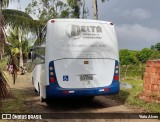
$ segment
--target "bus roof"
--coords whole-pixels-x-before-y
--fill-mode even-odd
[[[58,22],[56,21],[61,22],[85,22],[98,23],[96,22],[101,23],[114,24],[112,22],[108,21],[97,20],[85,19],[72,19],[74,18],[70,19],[65,19],[61,18],[63,19],[51,19],[47,22],[54,22],[52,21]]]
[[[46,44],[47,54],[49,53],[50,56],[53,55],[54,59],[59,59],[63,57],[77,58],[79,56],[83,57],[83,54],[88,53],[94,53],[93,57],[97,58],[100,57],[107,58],[118,59],[118,48],[116,35],[114,27],[110,22],[104,21],[93,20],[77,19],[52,19],[48,22],[47,27],[47,39]]]

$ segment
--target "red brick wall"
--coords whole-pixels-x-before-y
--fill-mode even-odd
[[[139,98],[147,102],[153,102],[160,103],[160,60],[149,60],[148,62],[147,60],[146,67],[144,75],[143,91],[139,96]]]

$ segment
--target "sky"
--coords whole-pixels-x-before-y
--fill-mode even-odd
[[[140,50],[147,47],[150,48],[152,44],[153,45],[159,42],[160,42],[160,14],[159,16],[160,9],[159,4],[160,6],[160,0],[111,0],[107,1],[104,3],[101,2],[101,0],[97,0],[98,2],[98,6],[99,20],[110,21],[114,23],[118,41],[119,49],[123,49]],[[30,0],[20,0],[20,3],[11,3],[8,8],[16,9],[20,9],[24,11],[25,7],[32,1]],[[87,18],[89,19],[93,19],[92,4],[92,0],[86,0],[86,5],[89,11],[89,15]],[[35,18],[34,15],[33,18]]]

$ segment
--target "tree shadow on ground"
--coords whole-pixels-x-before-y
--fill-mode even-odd
[[[119,94],[107,96],[107,98],[109,98],[116,101],[118,104],[125,104],[127,100],[129,95],[130,95],[130,93],[124,90],[120,90]]]
[[[5,112],[13,112],[12,110],[13,110],[16,105],[17,107],[16,111],[13,111],[15,112],[19,112],[44,113],[51,112],[49,113],[62,112],[74,112],[72,111],[82,112],[99,109],[107,108],[124,104],[129,94],[128,92],[122,91],[117,95],[107,96],[97,96],[93,98],[95,99],[90,100],[84,97],[85,98],[61,99],[55,98],[45,103],[46,102],[41,103],[39,99],[38,93],[36,93],[32,87],[28,87],[23,89],[17,88],[11,88],[11,92],[13,97],[9,98],[9,101],[5,103],[5,106],[9,106],[11,107],[6,109],[8,110]],[[121,96],[123,96],[123,99],[119,99],[118,95]]]

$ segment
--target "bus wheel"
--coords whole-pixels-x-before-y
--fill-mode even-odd
[[[40,102],[46,102],[46,98],[45,100],[41,95],[40,97]],[[40,96],[40,86],[38,82],[38,91],[39,89],[38,93]]]
[[[85,100],[90,101],[95,97],[93,96],[89,96],[85,98]]]
[[[40,96],[40,87],[38,82],[38,93]]]
[[[33,76],[32,78],[32,85],[34,85]]]
[[[34,85],[33,76],[32,79],[32,85],[34,86]],[[38,92],[35,88],[36,87],[34,87],[34,91],[37,93]]]
[[[37,94],[37,91],[34,87],[34,90]]]
[[[40,102],[46,102],[46,98],[45,100],[41,95],[40,97]]]

